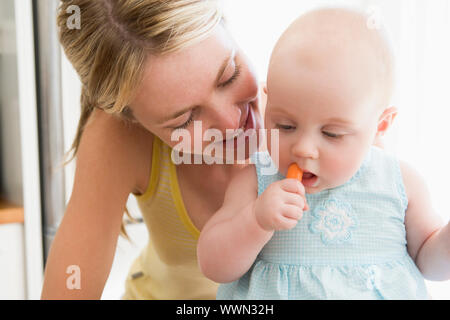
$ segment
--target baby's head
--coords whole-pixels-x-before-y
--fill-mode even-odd
[[[296,162],[305,172],[303,180],[307,193],[314,193],[341,185],[350,179],[359,168],[374,140],[388,128],[396,113],[394,108],[388,108],[393,86],[393,60],[388,44],[381,31],[370,27],[366,16],[358,12],[345,9],[321,9],[305,14],[292,23],[279,40],[272,54],[268,73],[267,86],[268,99],[265,114],[266,129],[279,129],[279,171],[285,174],[290,163]]]

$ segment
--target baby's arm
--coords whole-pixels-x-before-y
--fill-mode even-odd
[[[197,253],[200,267],[205,276],[214,281],[224,283],[236,280],[249,270],[261,249],[271,238],[274,230],[288,229],[294,227],[302,215],[302,211],[305,206],[304,189],[300,182],[290,179],[278,181],[269,186],[259,198],[257,194],[257,180],[254,166],[250,165],[244,169],[231,181],[226,192],[223,205],[204,226],[199,239]]]
[[[405,163],[401,163],[401,168],[408,200],[408,206],[405,217],[405,221],[407,237],[408,251],[424,277],[430,280],[445,280],[450,279],[450,224],[445,225],[440,217],[434,210],[431,203],[430,195],[424,180],[415,170]]]

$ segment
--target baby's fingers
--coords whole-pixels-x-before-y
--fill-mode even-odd
[[[298,206],[294,205],[291,205],[287,204],[283,209],[282,213],[285,218],[299,220],[302,218],[303,214],[303,210],[301,210]]]
[[[293,218],[288,218],[283,215],[281,215],[276,218],[273,224],[273,230],[286,230],[294,228],[297,224],[298,220]]]
[[[300,181],[293,179],[285,179],[281,181],[281,189],[282,189],[287,192],[294,193],[301,195],[304,195],[305,193],[305,189],[303,185]]]
[[[285,192],[283,199],[286,204],[288,204],[296,206],[300,209],[304,211],[310,210],[306,200],[305,196],[287,192],[286,194]]]

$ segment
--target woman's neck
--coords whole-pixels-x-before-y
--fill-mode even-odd
[[[226,187],[236,173],[246,166],[245,164],[210,164],[212,165],[204,164],[180,164],[178,170],[184,177],[184,178],[189,179],[191,185],[195,186],[199,190],[211,190],[211,188],[216,189],[210,184],[214,183],[220,189]]]

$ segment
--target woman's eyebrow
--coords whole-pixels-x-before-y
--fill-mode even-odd
[[[223,75],[224,72],[230,61],[234,58],[236,54],[236,50],[234,49],[233,49],[229,57],[226,58],[222,63],[216,78],[215,83],[217,84]],[[190,106],[182,109],[176,112],[171,115],[165,117],[158,123],[162,124],[170,120],[175,119],[192,109],[194,108],[194,106]]]

